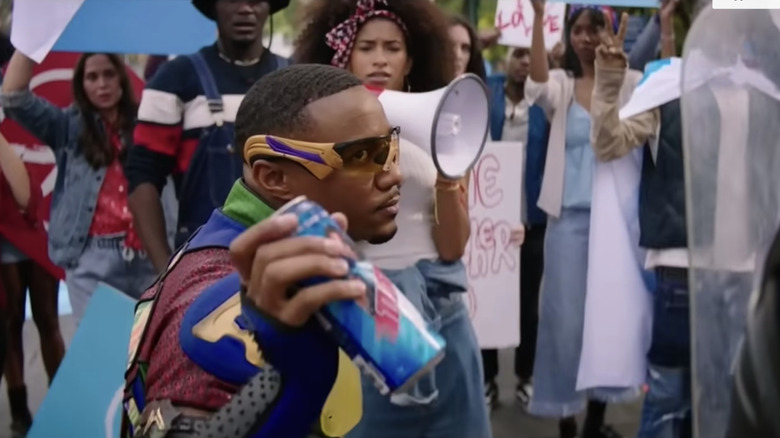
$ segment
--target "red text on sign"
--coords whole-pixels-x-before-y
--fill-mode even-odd
[[[494,208],[498,206],[503,199],[503,190],[499,185],[498,180],[498,176],[501,169],[501,165],[497,157],[492,154],[484,154],[478,163],[472,170],[469,198],[469,207],[472,208],[479,206],[486,208]],[[472,225],[472,234],[474,229]]]
[[[502,10],[498,11],[495,24],[497,28],[503,31],[510,29],[520,29],[526,37],[531,34],[534,14],[532,10],[525,14],[524,7],[524,1],[518,0],[516,5],[516,9],[510,12]],[[561,28],[561,17],[558,15],[551,15],[546,12],[543,21],[543,27],[550,33],[559,32]]]
[[[466,249],[464,259],[467,265],[468,275],[470,281],[497,275],[503,272],[513,272],[518,266],[519,251],[516,245],[512,243],[510,238],[512,227],[507,221],[494,221],[489,218],[483,218],[471,217],[471,234]]]

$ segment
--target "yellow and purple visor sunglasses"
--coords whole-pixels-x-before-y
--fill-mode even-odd
[[[281,157],[299,163],[319,179],[324,179],[334,170],[342,170],[350,172],[369,173],[378,173],[390,170],[391,165],[398,162],[400,127],[393,127],[388,135],[362,139],[340,143],[319,143],[307,142],[268,135],[255,135],[246,140],[244,151],[244,158],[246,162],[251,164],[255,159],[265,157]]]

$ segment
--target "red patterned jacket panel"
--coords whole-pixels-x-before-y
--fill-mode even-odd
[[[238,387],[222,381],[204,371],[185,354],[179,343],[179,333],[184,315],[187,309],[206,288],[233,272],[227,249],[204,249],[185,254],[167,276],[158,297],[157,307],[151,317],[145,341],[140,347],[141,357],[149,357],[149,366],[146,376],[146,401],[169,399],[175,405],[210,411],[216,410],[229,401],[232,395],[237,392]],[[148,298],[155,292],[149,289],[142,298]]]

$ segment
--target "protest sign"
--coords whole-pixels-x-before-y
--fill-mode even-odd
[[[610,6],[623,7],[648,8],[656,8],[660,6],[660,0],[577,0],[571,3],[583,5]],[[550,2],[557,3],[570,3],[566,0],[549,0]]]
[[[519,320],[520,316],[520,248],[510,243],[510,231],[521,224],[521,201],[523,166],[523,145],[519,142],[489,142],[485,147],[484,153],[472,171],[469,190],[469,209],[471,221],[471,233],[464,257],[469,279],[469,289],[466,298],[479,343],[482,348],[500,348],[516,346],[520,340]]]
[[[24,0],[14,5],[11,39],[15,47],[38,63],[51,51],[129,53],[162,54],[183,54],[197,51],[200,47],[212,44],[216,38],[215,23],[203,16],[186,0]],[[44,15],[39,11],[48,11]]]
[[[28,434],[28,438],[74,437],[115,438],[119,436],[120,422],[122,409],[121,402],[130,333],[133,321],[135,301],[122,293],[104,284],[99,284],[48,392],[36,415],[32,428]]]
[[[533,20],[535,14],[530,0],[498,0],[494,26],[502,32],[498,42],[499,44],[514,47],[530,47],[531,43]],[[562,40],[565,20],[565,12],[566,4],[548,2],[545,6],[544,28],[545,42],[547,49],[552,49],[554,45]]]

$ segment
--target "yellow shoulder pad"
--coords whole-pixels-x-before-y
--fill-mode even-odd
[[[326,402],[321,415],[321,428],[324,434],[329,437],[343,437],[357,425],[362,417],[362,390],[359,370],[343,351],[339,349],[339,365],[337,378]]]

